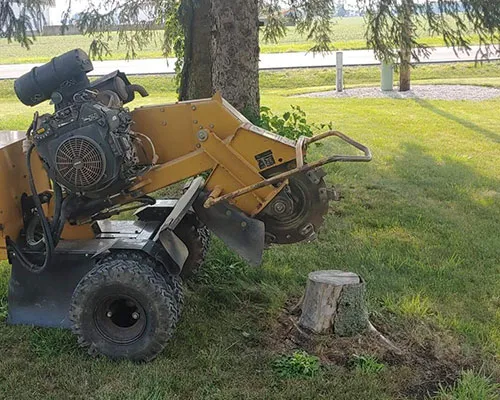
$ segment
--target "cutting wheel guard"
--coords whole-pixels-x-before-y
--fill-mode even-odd
[[[296,167],[293,169],[267,179],[265,179],[260,182],[253,184],[218,197],[210,196],[204,204],[204,208],[209,208],[218,203],[224,201],[228,201],[263,187],[280,182],[293,176],[300,173],[305,173],[330,163],[337,162],[368,162],[372,160],[372,155],[370,149],[342,133],[341,132],[332,130],[312,137],[301,136],[297,141],[296,146]],[[307,147],[312,143],[318,142],[329,137],[336,137],[340,139],[364,153],[363,155],[333,155],[311,163],[307,164],[304,159]]]

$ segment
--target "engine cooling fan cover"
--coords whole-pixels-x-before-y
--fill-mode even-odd
[[[80,136],[73,136],[61,142],[56,151],[55,158],[55,166],[58,174],[64,183],[72,187],[80,189],[88,189],[98,184],[101,180],[106,170],[106,159],[103,150],[95,141],[88,137]]]

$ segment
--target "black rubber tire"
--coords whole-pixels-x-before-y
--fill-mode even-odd
[[[130,259],[117,259],[101,263],[88,273],[80,282],[74,292],[69,312],[72,330],[77,337],[80,345],[87,348],[89,353],[94,356],[101,354],[113,359],[126,359],[138,362],[152,360],[163,350],[174,331],[178,312],[177,305],[172,289],[165,281],[162,276],[147,265],[140,265],[137,261]],[[99,312],[105,303],[115,298],[121,298],[132,299],[144,315],[140,315],[140,331],[131,338],[124,340],[128,327],[122,328],[113,324],[112,329],[108,329],[109,323]]]
[[[112,253],[100,260],[100,264],[101,264],[115,260],[131,260],[135,261],[141,265],[146,265],[152,269],[163,277],[167,285],[169,285],[174,295],[177,305],[176,323],[179,320],[181,315],[184,304],[184,296],[182,280],[180,276],[169,274],[162,265],[158,263],[151,257],[147,254],[141,251],[129,250],[121,250]]]
[[[181,271],[181,277],[185,280],[192,278],[199,271],[203,264],[210,245],[210,232],[198,219],[195,214],[187,214],[174,231],[174,232],[182,241],[185,244],[189,251],[189,255]]]

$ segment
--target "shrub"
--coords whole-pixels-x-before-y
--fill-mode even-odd
[[[261,127],[271,132],[279,134],[290,139],[295,140],[302,136],[312,137],[313,133],[313,128],[311,124],[308,124],[306,114],[299,106],[291,105],[292,110],[286,112],[281,116],[274,114],[269,107],[261,107],[261,119],[260,123]]]
[[[281,116],[274,114],[269,107],[261,107],[261,115],[260,120],[256,123],[262,128],[293,140],[297,140],[301,136],[312,137],[315,132],[328,129],[333,130],[333,123],[321,124],[308,123],[306,113],[302,110],[300,106],[291,105],[291,111],[286,112]]]
[[[307,378],[316,376],[320,371],[320,362],[318,357],[310,355],[304,351],[297,351],[290,355],[282,356],[273,362],[273,369],[280,377],[287,378],[307,377]]]

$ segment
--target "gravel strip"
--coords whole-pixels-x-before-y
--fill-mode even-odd
[[[377,87],[367,87],[347,89],[343,92],[339,93],[335,91],[318,92],[300,95],[296,97],[333,98],[380,98],[409,99],[444,100],[463,100],[478,101],[487,100],[500,97],[500,89],[479,86],[463,85],[414,85],[410,91],[406,92],[391,91],[387,92],[382,91]]]

